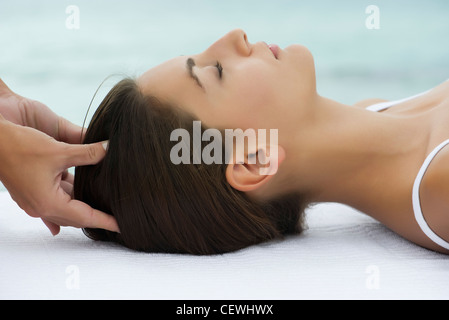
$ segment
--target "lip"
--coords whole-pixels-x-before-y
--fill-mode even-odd
[[[269,48],[272,52],[275,58],[278,59],[280,50],[281,50],[279,46],[275,44],[269,44],[268,46]]]

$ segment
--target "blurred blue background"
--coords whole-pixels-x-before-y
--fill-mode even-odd
[[[0,77],[17,93],[43,102],[59,114],[80,125],[96,89],[108,75],[117,74],[136,76],[155,65],[178,55],[199,53],[224,34],[235,28],[244,28],[250,42],[264,41],[284,47],[296,42],[308,46],[315,59],[318,91],[321,95],[349,104],[368,98],[397,99],[424,91],[449,78],[449,0],[414,1],[410,0],[350,1],[317,0],[313,1],[287,0],[268,1],[262,0],[230,0],[224,1],[208,0],[166,0],[162,1],[136,0],[37,0],[0,0]],[[365,24],[370,15],[364,11],[370,4],[379,7],[379,29],[368,29]],[[65,12],[71,4],[79,9],[79,29],[68,29],[67,22],[74,12]],[[120,77],[114,77],[101,89],[88,116],[88,121],[104,95]]]

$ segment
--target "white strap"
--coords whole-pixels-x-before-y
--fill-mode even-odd
[[[388,108],[394,105],[413,99],[417,97],[425,94],[431,90],[431,89],[424,92],[408,97],[403,99],[392,101],[383,102],[372,105],[366,108],[366,109],[371,111],[378,112]]]
[[[439,151],[444,147],[449,144],[449,139],[443,142],[439,145],[428,155],[416,177],[414,182],[412,195],[414,215],[417,222],[424,233],[434,242],[444,248],[449,250],[449,243],[440,237],[432,231],[425,220],[422,212],[419,194],[419,190],[422,179],[427,169],[431,162]]]

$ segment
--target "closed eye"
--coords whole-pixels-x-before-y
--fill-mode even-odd
[[[218,75],[221,80],[222,78],[223,68],[221,64],[219,64],[221,63],[217,61],[216,65],[214,66],[216,67],[218,71]]]

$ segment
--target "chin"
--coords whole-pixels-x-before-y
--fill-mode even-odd
[[[289,55],[291,55],[298,59],[302,60],[304,63],[304,59],[313,63],[313,58],[312,54],[308,48],[302,45],[298,44],[294,44],[285,48],[284,51]]]
[[[298,44],[294,44],[289,46],[284,49],[284,57],[285,61],[291,69],[294,69],[298,80],[304,86],[305,83],[309,84],[308,89],[312,90],[316,90],[316,85],[315,68],[314,59],[312,54],[308,48],[302,45]]]

